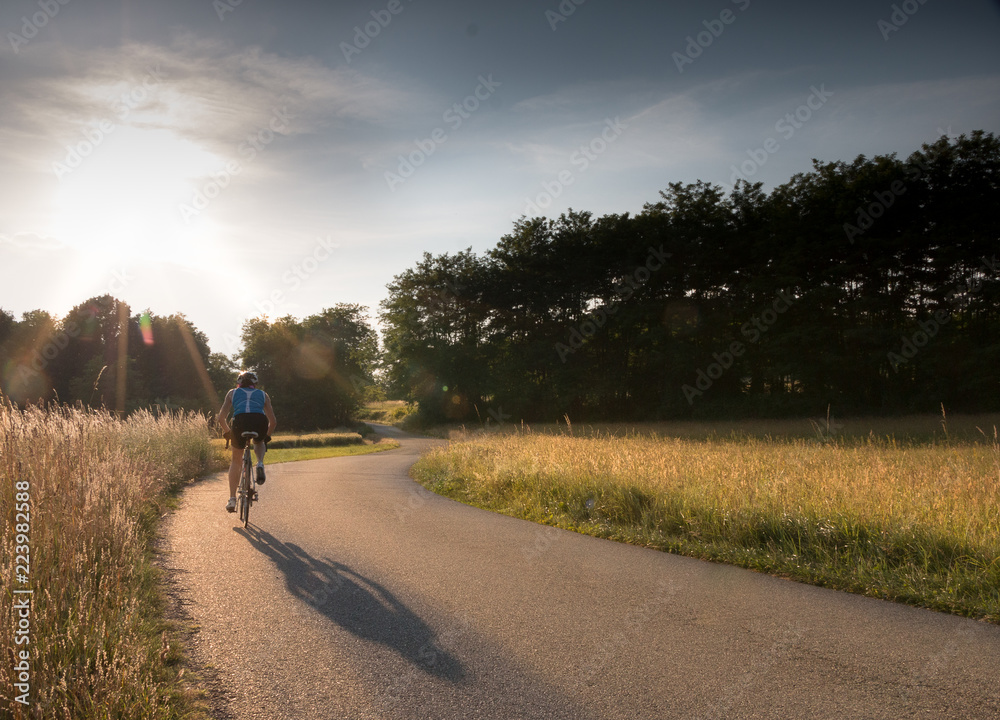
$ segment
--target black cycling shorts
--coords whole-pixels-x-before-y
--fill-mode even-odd
[[[256,432],[258,436],[255,441],[265,441],[269,425],[268,419],[266,415],[262,413],[243,413],[238,415],[234,416],[231,426],[232,432],[232,444],[239,449],[243,450],[246,446],[246,440],[253,440],[253,438],[243,438],[242,433],[248,431]]]

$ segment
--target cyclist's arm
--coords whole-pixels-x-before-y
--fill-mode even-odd
[[[223,404],[217,416],[217,420],[225,433],[230,432],[230,427],[228,424],[227,419],[232,408],[232,403],[233,389],[230,389],[226,396]]]
[[[267,417],[269,422],[268,435],[272,435],[276,427],[276,418],[271,403],[270,397],[265,392],[265,397],[264,412]]]

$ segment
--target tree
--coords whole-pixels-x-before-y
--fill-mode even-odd
[[[347,423],[362,402],[364,388],[374,382],[373,374],[378,361],[377,336],[365,317],[366,308],[356,305],[341,304],[299,321],[289,316],[269,322],[265,319],[250,319],[244,325],[242,359],[245,367],[258,373],[262,386],[271,396],[281,426],[301,430],[330,428]]]
[[[0,371],[2,375],[2,391],[8,397],[21,404],[47,400],[53,398],[54,390],[50,381],[51,361],[58,355],[60,348],[56,338],[56,319],[46,312],[39,309],[22,313],[22,320],[9,325],[7,337],[2,347],[3,354],[0,358]]]
[[[473,415],[475,407],[482,405],[488,369],[484,362],[484,323],[486,314],[478,296],[484,284],[482,262],[470,249],[457,254],[434,257],[426,253],[415,269],[397,276],[388,287],[389,297],[382,302],[380,316],[387,328],[384,335],[386,372],[390,388],[404,388],[406,399],[419,402],[422,411],[428,418],[458,420]]]
[[[729,194],[705,182],[672,183],[638,215],[594,216],[573,210],[557,219],[522,218],[481,258],[469,251],[425,258],[393,280],[382,309],[389,385],[416,401],[427,420],[488,420],[485,416],[556,420],[567,412],[575,419],[636,419],[747,414],[806,414],[834,405],[842,412],[893,412],[934,409],[942,400],[955,410],[995,408],[1000,371],[1000,306],[995,209],[1000,203],[1000,140],[980,131],[956,139],[940,138],[903,161],[892,155],[820,163],[766,194],[759,183],[740,182]]]
[[[240,367],[236,360],[222,353],[214,352],[209,355],[206,365],[207,372],[217,397],[221,398],[225,397],[226,393],[235,386]]]
[[[109,294],[91,298],[75,307],[59,322],[56,341],[61,351],[52,359],[50,377],[56,393],[61,400],[68,402],[82,402],[112,409],[124,408],[125,397],[118,398],[119,391],[128,392],[127,377],[124,387],[119,383],[119,361],[127,359],[129,307]],[[94,391],[97,376],[101,376],[99,386]],[[127,374],[127,361],[123,370]],[[125,343],[124,349],[118,343]],[[126,355],[120,356],[122,349]]]
[[[210,412],[216,410],[220,404],[219,391],[210,373],[211,353],[206,336],[183,315],[157,316],[148,311],[131,318],[130,355],[136,359],[138,382],[142,382],[143,392],[142,397],[155,404]],[[227,388],[233,385],[231,377]]]
[[[0,308],[0,348],[3,348],[7,340],[12,333],[16,325],[16,321],[14,315]]]
[[[19,403],[53,399],[126,411],[155,404],[179,409],[216,410],[218,400],[210,373],[210,353],[206,337],[182,315],[159,317],[149,312],[132,316],[126,304],[109,295],[92,298],[76,306],[62,319],[54,318],[44,311],[28,311],[18,323],[7,313],[0,311],[0,390]],[[220,363],[211,370],[218,375],[225,371]]]

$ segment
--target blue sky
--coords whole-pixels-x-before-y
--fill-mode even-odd
[[[0,10],[0,307],[17,314],[39,307],[60,316],[91,295],[111,292],[138,311],[182,312],[208,335],[213,349],[232,354],[242,321],[259,314],[304,316],[339,302],[361,303],[375,312],[391,278],[431,253],[491,248],[521,214],[556,216],[570,208],[602,213],[638,212],[672,181],[729,184],[736,175],[773,187],[810,168],[812,159],[849,160],[860,154],[909,153],[942,134],[1000,130],[1000,3],[986,0],[812,3],[719,0],[715,2],[436,2],[421,0],[326,3],[219,0],[178,1],[10,0]]]

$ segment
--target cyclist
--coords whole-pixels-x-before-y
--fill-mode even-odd
[[[276,426],[276,420],[269,396],[262,390],[256,388],[258,376],[253,371],[244,371],[239,374],[237,387],[228,392],[218,415],[218,420],[225,433],[231,435],[232,449],[232,457],[229,472],[230,497],[226,509],[229,513],[236,512],[236,494],[240,476],[243,451],[249,438],[243,438],[242,433],[248,431],[256,432],[258,437],[254,439],[254,450],[257,460],[256,472],[258,484],[263,484],[266,478],[263,463],[266,445]],[[231,427],[226,421],[231,410],[233,414]]]

